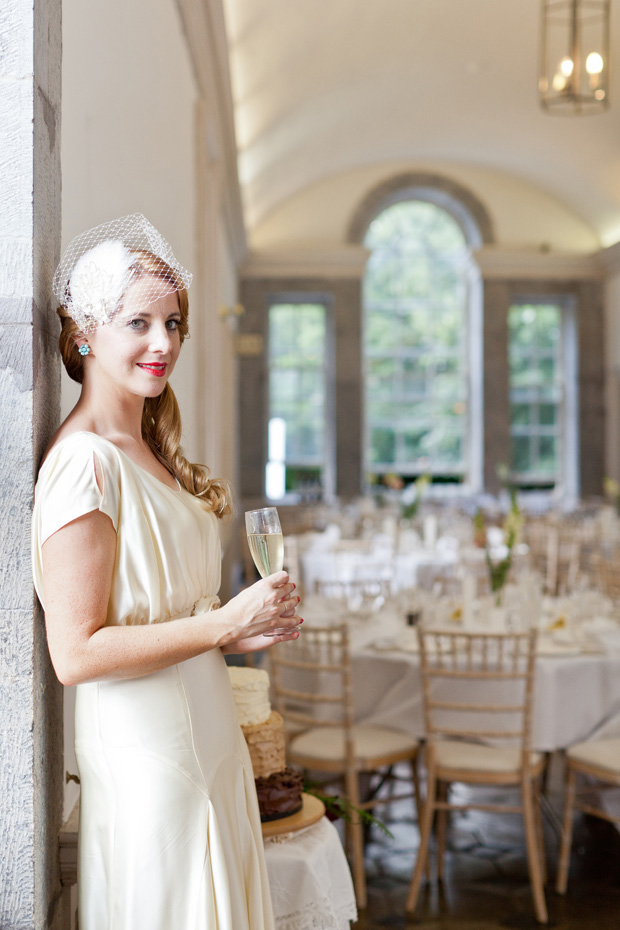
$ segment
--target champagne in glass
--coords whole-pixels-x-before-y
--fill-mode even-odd
[[[248,543],[253,560],[262,578],[281,570],[283,566],[283,538],[281,533],[270,533],[248,534]]]
[[[262,578],[282,570],[284,556],[283,537],[278,513],[276,507],[268,507],[246,512],[245,516],[247,536],[251,555],[258,571]],[[274,630],[263,635],[271,636],[281,632],[290,632],[286,630]]]

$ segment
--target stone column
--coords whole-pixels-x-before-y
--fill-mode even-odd
[[[30,525],[34,480],[40,457],[58,419],[60,394],[57,331],[50,289],[60,241],[60,166],[61,0],[4,0],[0,8],[0,34],[4,43],[0,60],[0,358],[0,495],[4,506],[0,542],[0,846],[2,850],[2,881],[0,885],[0,926],[6,930],[68,927],[68,896],[60,889],[58,835],[62,813],[62,690],[55,677],[48,658],[42,614],[33,595],[30,562]]]

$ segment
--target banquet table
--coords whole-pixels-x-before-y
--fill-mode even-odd
[[[606,651],[593,645],[585,650],[554,639],[548,634],[541,634],[535,668],[532,748],[543,752],[563,749],[582,740],[620,736],[620,650]],[[313,608],[303,612],[309,623],[334,622],[348,618],[351,639],[354,712],[356,722],[395,728],[419,739],[425,736],[417,636],[414,629],[394,626],[393,618],[384,617],[381,611],[369,618],[340,612],[317,613],[315,600]],[[317,689],[326,685],[317,679],[304,685]]]
[[[273,904],[276,930],[347,930],[357,916],[353,884],[338,832],[326,817],[304,830],[264,839],[265,853]]]
[[[532,748],[541,751],[554,751],[587,739],[620,736],[620,655],[547,656],[541,655],[536,658],[532,728]],[[352,654],[353,686],[356,721],[368,724],[381,725],[405,731],[415,738],[424,737],[424,729],[419,661],[417,654],[398,650],[387,652],[366,649]]]

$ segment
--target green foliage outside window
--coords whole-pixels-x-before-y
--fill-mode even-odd
[[[511,469],[515,482],[524,487],[552,487],[559,480],[561,407],[563,400],[561,326],[561,309],[555,304],[534,303],[515,304],[509,311],[509,349],[512,457]]]
[[[286,423],[285,472],[286,492],[302,492],[311,488],[320,490],[323,478],[325,452],[326,310],[322,304],[273,304],[269,310],[269,419],[280,418]]]
[[[467,358],[467,276],[468,250],[462,230],[449,213],[432,203],[408,200],[387,208],[371,223],[364,243],[371,251],[364,282],[364,343],[366,398],[366,458],[371,480],[377,480],[382,474],[397,473],[405,477],[428,472],[437,477],[463,480],[465,469],[468,395]]]

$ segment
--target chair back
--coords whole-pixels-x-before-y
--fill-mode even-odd
[[[418,630],[426,730],[430,748],[438,740],[463,740],[521,749],[525,765],[529,757],[534,664],[537,632],[503,634],[433,631],[420,626]]]
[[[337,626],[304,628],[303,633],[297,640],[281,643],[269,651],[270,672],[272,684],[274,706],[284,719],[286,731],[296,733],[315,727],[343,727],[349,732],[353,725],[352,677],[348,630],[345,623]]]
[[[614,602],[620,600],[620,553],[614,551],[610,558],[605,558],[603,554],[599,554],[595,562],[597,585],[602,592]]]

